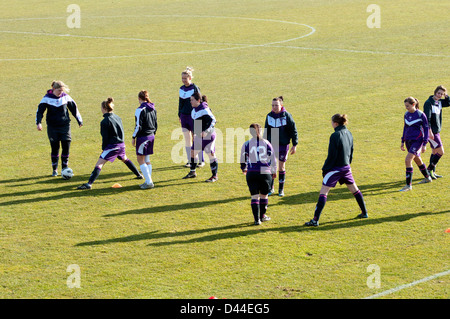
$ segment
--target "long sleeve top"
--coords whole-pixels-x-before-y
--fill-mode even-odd
[[[124,131],[121,118],[117,115],[113,113],[106,113],[102,116],[105,118],[100,122],[102,141],[102,150],[106,149],[108,145],[124,143]]]
[[[427,118],[429,126],[434,134],[440,133],[442,126],[442,107],[450,107],[450,96],[448,96],[444,99],[437,100],[437,101],[433,99],[433,96],[430,96],[424,104],[424,112]]]
[[[202,102],[198,107],[192,109],[191,116],[194,121],[194,134],[201,134],[197,131],[201,126],[201,132],[210,133],[214,132],[214,128],[216,120],[211,110],[206,102]]]
[[[289,145],[292,139],[292,145],[296,146],[298,143],[298,134],[295,122],[293,119],[292,115],[288,112],[283,107],[280,113],[271,112],[267,114],[264,127],[265,126],[264,137],[275,146],[277,142],[279,145]],[[275,141],[277,134],[280,141]],[[274,130],[278,130],[277,132]]]
[[[353,137],[351,133],[345,125],[340,125],[335,128],[335,132],[330,136],[328,151],[328,155],[322,168],[323,171],[326,172],[336,168],[349,166],[351,164],[353,156]]]
[[[36,114],[36,125],[41,124],[45,111],[47,111],[46,117],[46,121],[47,125],[51,126],[58,127],[69,125],[71,120],[69,114],[69,110],[77,121],[79,125],[83,125],[83,120],[75,102],[71,97],[64,92],[58,97],[54,95],[52,90],[48,90],[45,96],[43,97],[38,106]]]
[[[157,113],[153,103],[143,103],[135,110],[135,129],[132,136],[134,138],[138,137],[154,135],[157,130]]]
[[[200,88],[196,85],[193,82],[191,85],[187,86],[184,85],[180,87],[179,92],[179,100],[178,115],[180,118],[180,114],[191,114],[192,108],[190,101],[190,97],[196,92],[200,92]]]
[[[415,112],[411,113],[407,111],[404,116],[404,126],[402,138],[402,142],[405,142],[407,140],[418,140],[422,141],[422,145],[426,145],[428,141],[429,134],[429,130],[428,121],[423,111],[417,110]]]
[[[272,146],[269,140],[252,138],[244,143],[241,149],[240,164],[242,170],[258,172],[262,174],[269,174],[276,173],[277,169],[277,164],[274,151]]]

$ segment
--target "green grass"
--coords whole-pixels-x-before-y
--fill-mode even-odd
[[[439,1],[377,1],[381,9],[381,29],[369,29],[366,25],[368,3],[357,1],[196,1],[195,6],[185,1],[80,1],[82,23],[80,29],[66,28],[66,3],[55,3],[50,9],[43,1],[25,1],[0,4],[0,31],[70,34],[81,37],[63,37],[1,32],[0,62],[3,80],[0,90],[0,298],[205,298],[213,295],[224,298],[362,298],[448,270],[449,256],[449,191],[450,162],[445,155],[438,166],[445,178],[419,186],[420,172],[415,168],[414,190],[405,194],[397,192],[404,183],[404,155],[400,150],[404,98],[413,94],[423,103],[439,84],[450,86],[448,50],[443,35],[448,32],[446,11],[450,5]],[[220,130],[246,128],[254,121],[263,124],[274,96],[284,95],[286,107],[296,120],[300,141],[298,152],[287,161],[286,197],[270,197],[268,213],[273,219],[258,227],[251,225],[250,195],[237,163],[220,162],[218,182],[212,185],[201,182],[210,176],[208,165],[199,170],[197,180],[181,180],[188,171],[170,158],[171,150],[180,141],[170,138],[179,125],[177,115],[180,74],[188,64],[195,67],[194,81],[208,97]],[[138,91],[146,88],[157,107],[159,127],[152,161],[155,188],[144,192],[122,162],[107,163],[91,191],[77,191],[76,187],[87,180],[100,153],[100,102],[110,96],[116,99],[116,112],[124,122],[128,156],[136,163],[131,141]],[[37,132],[34,122],[37,105],[54,78],[67,83],[83,117],[84,128],[73,126],[70,165],[76,174],[70,181],[50,177],[50,148],[45,131]],[[331,191],[318,228],[311,229],[301,226],[312,217],[321,183],[321,168],[327,152],[331,116],[336,112],[348,114],[356,146],[352,168],[357,183],[364,195],[370,216],[368,220],[353,219],[360,212],[352,195],[342,186]],[[444,276],[388,295],[383,298],[449,298],[449,276]],[[81,289],[68,289],[66,268],[73,263],[81,267]],[[381,288],[371,289],[366,284],[371,263],[381,267]],[[265,21],[261,19],[286,21],[313,26],[317,32],[298,40],[265,46],[250,46],[281,41],[309,33],[311,29],[298,25]],[[443,144],[450,142],[450,113],[444,109]],[[159,41],[115,40],[111,38],[153,39]],[[41,20],[13,20],[19,18],[53,18]],[[206,42],[197,44],[160,40]],[[115,183],[123,185],[119,190],[110,187]],[[234,155],[242,147],[234,144]],[[249,45],[246,49],[229,43]],[[429,149],[423,159],[428,163]]]

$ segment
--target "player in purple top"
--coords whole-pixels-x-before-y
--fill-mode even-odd
[[[125,152],[124,131],[121,118],[117,115],[113,113],[114,109],[113,98],[110,97],[101,103],[101,109],[104,118],[100,124],[102,139],[102,150],[103,150],[87,183],[83,184],[77,188],[82,190],[87,189],[91,189],[93,184],[100,174],[101,171],[104,164],[108,162],[113,162],[117,158],[127,165],[127,166],[136,176],[139,180],[143,178],[133,163],[127,157]]]
[[[244,143],[241,150],[240,165],[243,172],[246,176],[247,183],[251,196],[251,207],[254,218],[254,224],[259,225],[263,221],[267,221],[271,219],[266,214],[268,203],[268,195],[271,188],[273,178],[276,177],[277,163],[274,150],[269,141],[261,138],[261,126],[256,123],[250,124],[250,131],[252,138]]]
[[[354,196],[362,212],[356,218],[368,218],[368,214],[363,196],[356,184],[353,177],[350,165],[353,158],[353,136],[346,126],[348,121],[346,114],[334,114],[331,119],[331,124],[335,131],[330,137],[327,158],[322,168],[323,176],[322,186],[320,192],[313,219],[305,223],[305,226],[318,226],[321,213],[326,203],[328,194],[331,188],[334,188],[338,182],[346,185],[349,190]]]
[[[42,121],[44,112],[47,111],[46,119],[47,127],[47,132],[51,147],[52,176],[57,176],[59,172],[57,172],[60,144],[62,149],[61,155],[62,169],[66,168],[68,164],[71,136],[69,111],[77,120],[79,127],[83,126],[82,118],[75,102],[67,93],[70,89],[61,81],[54,81],[51,86],[51,88],[43,98],[38,107],[36,114],[36,123],[38,131],[42,131]]]
[[[198,164],[198,154],[203,151],[208,154],[210,161],[210,165],[212,176],[205,182],[216,182],[218,179],[218,161],[215,155],[215,143],[216,135],[214,127],[215,127],[216,120],[208,105],[206,95],[201,96],[198,91],[191,96],[191,104],[193,108],[191,114],[193,121],[194,119],[193,144],[190,151],[190,172],[184,177],[184,179],[196,177],[196,168]]]
[[[145,183],[139,186],[142,189],[149,189],[154,187],[154,185],[151,177],[152,167],[150,160],[150,155],[153,154],[153,149],[156,130],[157,132],[157,113],[153,103],[150,100],[148,92],[143,90],[138,93],[138,100],[140,105],[135,112],[135,129],[132,136],[132,144],[136,149],[137,160],[140,166],[141,171],[145,179]]]
[[[193,76],[192,74],[194,70],[192,67],[186,67],[185,71],[181,72],[183,85],[179,88],[179,106],[178,111],[179,121],[180,121],[185,142],[185,148],[187,156],[187,163],[184,167],[190,167],[190,150],[192,146],[194,126],[193,120],[191,116],[192,108],[190,97],[195,93],[200,93],[200,89],[197,85],[192,82]],[[203,152],[201,152],[202,159],[201,164],[197,165],[200,167],[204,166]]]
[[[425,178],[420,183],[428,183],[432,181],[428,171],[420,156],[422,152],[426,152],[426,145],[428,141],[429,133],[429,128],[427,118],[423,112],[419,110],[419,101],[413,97],[409,97],[404,100],[404,104],[407,111],[404,116],[404,126],[402,138],[401,149],[403,151],[407,150],[408,152],[405,159],[406,171],[406,185],[399,191],[408,191],[412,189],[413,161],[417,164],[421,172]]]

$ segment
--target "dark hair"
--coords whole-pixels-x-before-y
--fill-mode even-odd
[[[447,90],[444,86],[440,85],[437,87],[436,88],[434,92],[435,95],[439,90],[443,90],[445,94],[446,91],[447,93]]]
[[[273,98],[272,102],[273,101],[279,101],[282,106],[283,104],[283,100],[284,102],[283,96],[281,96]]]
[[[346,125],[348,122],[347,116],[346,114],[342,114],[342,115],[338,113],[338,114],[333,115],[331,119],[334,122],[339,124],[340,125]]]
[[[146,102],[151,103],[151,101],[149,97],[148,91],[144,90],[143,90],[139,92],[138,97],[140,99]]]
[[[196,100],[202,102],[207,102],[207,97],[206,95],[202,95],[197,91],[198,92],[194,92],[192,96]]]
[[[113,111],[114,109],[114,103],[113,105],[114,99],[112,97],[108,97],[107,100],[103,101],[101,104],[102,108],[106,110],[108,113]]]
[[[250,128],[250,134],[251,134],[253,138],[257,138],[258,140],[262,139],[261,134],[261,125],[258,124],[258,123],[255,123],[251,124],[249,128]]]
[[[419,103],[418,99],[415,98],[411,96],[407,98],[404,101],[405,104],[406,102],[410,104],[415,106],[416,109],[419,109]]]

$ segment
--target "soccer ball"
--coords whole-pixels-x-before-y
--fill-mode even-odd
[[[67,167],[62,170],[61,175],[63,179],[67,180],[73,177],[74,176],[73,171],[71,168]]]

